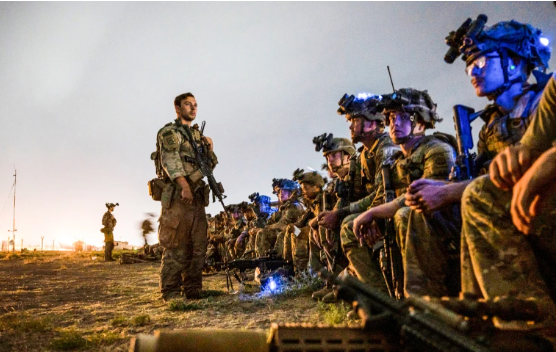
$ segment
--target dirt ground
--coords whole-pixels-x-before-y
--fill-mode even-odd
[[[174,329],[211,327],[231,329],[268,329],[271,323],[295,322],[318,323],[327,322],[331,319],[342,320],[347,308],[341,305],[324,305],[311,300],[309,287],[285,294],[260,297],[257,286],[247,286],[242,294],[227,294],[225,275],[220,273],[204,276],[204,287],[206,298],[179,305],[163,303],[158,292],[159,263],[143,263],[120,265],[116,262],[104,263],[99,252],[80,253],[66,252],[30,252],[15,256],[2,253],[0,260],[0,351],[45,351],[68,350],[99,351],[127,351],[131,337],[138,333],[150,333],[160,329]]]

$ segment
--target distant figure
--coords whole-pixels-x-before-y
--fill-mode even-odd
[[[147,213],[148,218],[143,221],[141,226],[143,238],[145,243],[144,246],[144,251],[147,256],[149,253],[149,247],[147,239],[147,235],[153,232],[154,230],[151,218],[155,215],[151,213]]]
[[[112,257],[112,252],[114,248],[114,241],[113,230],[116,225],[117,221],[112,213],[116,207],[114,206],[119,206],[119,203],[114,204],[112,203],[105,203],[108,210],[103,216],[102,221],[103,226],[104,226],[101,230],[102,233],[104,233],[105,241],[104,239],[105,245],[105,262],[114,261]]]

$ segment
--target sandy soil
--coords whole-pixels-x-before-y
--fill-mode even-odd
[[[185,307],[186,311],[173,311],[170,306],[162,301],[158,289],[158,276],[159,264],[147,263],[120,265],[116,262],[102,263],[100,253],[50,253],[25,254],[18,259],[4,257],[0,263],[0,351],[49,351],[53,350],[128,351],[130,337],[138,333],[151,333],[155,330],[212,327],[236,329],[268,329],[271,323],[294,322],[318,323],[322,319],[317,302],[312,301],[308,292],[292,297],[260,297],[249,294],[227,294],[224,274],[218,273],[204,277],[204,287],[211,296],[195,301]],[[248,286],[245,292],[255,292],[257,288]]]

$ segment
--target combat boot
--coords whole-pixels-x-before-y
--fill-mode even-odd
[[[323,297],[322,302],[327,304],[336,303],[337,301],[337,292],[336,290],[332,290],[332,291]]]
[[[360,318],[358,314],[355,310],[350,310],[352,311],[348,312],[347,317],[348,320],[360,320]]]
[[[163,298],[164,303],[168,303],[173,300],[185,300],[185,297],[182,296],[180,292],[176,291],[170,291],[172,292],[168,292],[162,295],[162,300]]]
[[[323,299],[326,295],[332,292],[332,291],[329,287],[325,287],[320,290],[313,292],[312,297],[313,300],[319,301]]]

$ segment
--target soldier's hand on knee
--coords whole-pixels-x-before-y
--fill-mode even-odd
[[[539,211],[554,194],[556,190],[556,183],[552,182],[553,176],[556,172],[556,148],[552,148],[540,157],[535,163],[514,186],[510,211],[513,223],[519,231],[525,234],[529,234],[533,231],[532,224],[533,218],[538,215]]]
[[[364,235],[368,233],[369,228],[373,222],[374,218],[373,209],[370,209],[356,217],[353,222],[353,230],[355,235],[359,240],[362,247],[364,244]]]
[[[318,223],[319,225],[329,229],[333,229],[339,221],[338,216],[338,212],[336,211],[324,211],[319,214],[318,219],[319,219]]]
[[[513,146],[505,149],[496,156],[491,163],[489,169],[490,178],[496,187],[505,190],[510,190],[521,178],[530,166],[533,159],[530,152],[525,147],[519,146]]]
[[[381,232],[378,225],[375,220],[373,221],[368,229],[367,233],[364,236],[365,242],[371,249],[374,245],[382,236]]]
[[[405,196],[406,199],[405,204],[418,212],[429,211],[436,211],[447,203],[446,198],[447,193],[443,191],[444,182],[430,179],[420,179],[415,181],[409,186],[408,191]]]

